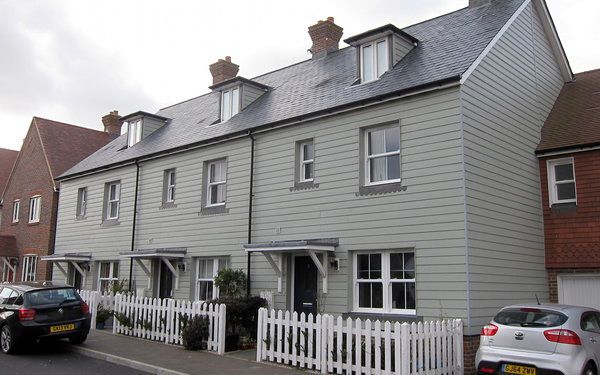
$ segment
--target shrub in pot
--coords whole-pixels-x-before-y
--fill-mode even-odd
[[[204,341],[208,339],[209,331],[209,321],[208,317],[204,316],[195,316],[188,321],[185,327],[182,332],[182,338],[185,349],[190,350],[199,350],[203,348]]]
[[[97,308],[96,321],[96,328],[99,329],[104,329],[105,323],[113,314],[113,310],[105,309],[103,305],[104,304],[99,304]]]

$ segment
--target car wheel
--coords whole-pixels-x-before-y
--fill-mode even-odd
[[[584,369],[582,375],[596,375],[596,369],[592,363],[588,363]]]
[[[87,334],[85,333],[80,333],[69,337],[69,342],[70,340],[71,344],[77,345],[81,344],[86,341],[87,338]]]
[[[0,348],[3,353],[9,354],[14,353],[15,349],[15,344],[13,335],[12,330],[8,325],[4,325],[0,331]]]

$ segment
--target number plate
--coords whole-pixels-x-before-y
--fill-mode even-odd
[[[503,367],[503,372],[506,373],[522,375],[536,375],[537,373],[537,369],[533,367],[519,366],[520,365],[505,364]]]
[[[66,324],[68,325],[51,326],[50,328],[50,332],[53,333],[70,331],[75,329],[75,324]]]

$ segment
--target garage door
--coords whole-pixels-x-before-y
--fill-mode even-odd
[[[559,303],[584,306],[600,309],[600,275],[578,276],[563,275],[559,276],[558,289],[558,293]]]

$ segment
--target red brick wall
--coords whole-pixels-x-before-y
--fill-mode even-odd
[[[561,268],[600,268],[600,150],[539,159],[545,235],[546,267],[550,269]],[[577,208],[563,212],[551,209],[549,204],[546,160],[574,157],[574,163],[577,197]]]
[[[479,334],[474,336],[463,336],[463,347],[464,373],[466,375],[472,375],[476,374],[475,363],[475,356],[480,344],[480,338]]]
[[[25,139],[13,174],[7,186],[4,198],[4,206],[2,210],[0,233],[15,236],[20,256],[16,280],[20,281],[23,263],[22,254],[48,255],[53,253],[53,242],[52,237],[57,195],[54,191],[52,180],[36,129],[32,124]],[[30,196],[40,195],[42,200],[40,218],[39,223],[32,224],[28,223]],[[38,260],[36,280],[46,280],[51,278],[51,269],[46,262]],[[18,223],[12,223],[12,207],[14,199],[20,199],[20,214]]]

